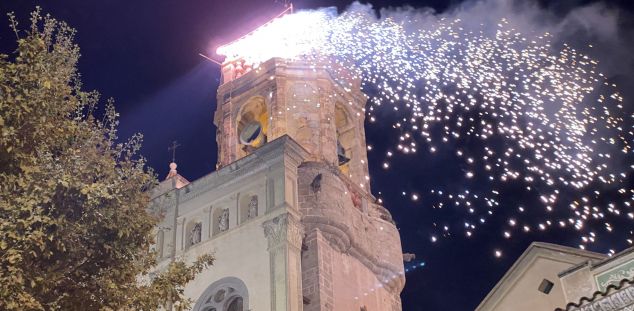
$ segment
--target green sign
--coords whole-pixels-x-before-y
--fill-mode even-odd
[[[599,291],[605,291],[608,286],[613,284],[617,285],[621,280],[626,279],[634,279],[634,259],[633,259],[620,265],[599,274],[595,277]]]

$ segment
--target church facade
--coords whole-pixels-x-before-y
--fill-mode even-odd
[[[218,170],[192,182],[177,173],[176,164],[172,162],[169,176],[153,190],[151,208],[163,217],[157,229],[156,250],[160,258],[158,269],[164,268],[175,259],[192,261],[201,254],[210,253],[216,257],[214,265],[200,274],[185,288],[185,294],[196,302],[192,310],[201,311],[269,310],[401,310],[400,294],[405,282],[403,259],[399,234],[390,214],[370,193],[364,126],[366,96],[360,91],[360,82],[340,68],[330,65],[273,58],[252,70],[245,70],[239,62],[225,62],[214,121],[217,128]]]

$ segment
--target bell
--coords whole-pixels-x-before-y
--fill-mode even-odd
[[[261,124],[256,121],[252,121],[247,123],[244,127],[240,133],[239,138],[242,144],[256,147],[260,145],[264,142],[264,136]]]

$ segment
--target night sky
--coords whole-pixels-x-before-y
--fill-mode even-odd
[[[143,133],[145,138],[142,152],[161,179],[166,175],[171,157],[167,147],[176,139],[181,145],[177,152],[178,172],[192,181],[215,170],[216,158],[215,126],[212,121],[216,105],[215,95],[219,82],[219,66],[201,58],[198,53],[212,54],[218,45],[232,40],[254,29],[284,9],[282,3],[265,0],[236,1],[200,0],[183,1],[153,0],[51,1],[1,0],[0,13],[15,12],[24,28],[28,25],[28,13],[38,4],[45,12],[65,21],[78,30],[77,41],[83,54],[79,64],[85,88],[98,90],[104,98],[114,98],[121,116],[120,137],[128,137],[137,131]],[[401,191],[408,192],[461,182],[454,177],[463,173],[449,145],[432,157],[427,152],[414,156],[396,156],[390,171],[379,168],[386,149],[392,147],[395,136],[390,122],[366,126],[367,142],[375,148],[368,153],[373,193],[381,197],[393,216],[401,233],[403,251],[416,254],[417,260],[407,266],[426,264],[407,273],[407,282],[402,294],[403,310],[473,310],[523,251],[533,241],[553,242],[571,246],[579,245],[579,234],[566,230],[558,230],[515,235],[510,241],[499,235],[506,219],[503,215],[481,228],[468,239],[460,231],[433,244],[429,241],[437,221],[439,212],[431,209],[426,198],[415,202],[401,195]],[[620,14],[612,17],[618,19],[615,29],[566,29],[559,39],[581,45],[594,42],[601,45],[593,56],[603,62],[601,66],[624,93],[626,103],[630,112],[634,93],[633,64],[629,47],[634,44],[632,20],[632,5],[623,0],[597,3],[590,1],[540,1],[537,9],[552,13],[553,18],[564,17],[571,11],[583,6],[599,5]],[[439,14],[452,11],[461,1],[430,0],[426,1],[368,1],[376,8],[408,5],[418,9],[429,7]],[[623,236],[629,234],[632,222],[616,223],[621,228],[591,248],[604,253],[611,248],[621,250],[626,247]],[[305,1],[293,1],[297,10],[332,6],[344,11],[351,1]],[[9,53],[15,49],[15,38],[5,19],[0,25],[0,52]],[[523,202],[524,197],[512,195],[501,200],[503,205]],[[494,258],[493,249],[503,249],[502,258]],[[487,17],[466,15],[476,21]],[[452,214],[445,214],[443,219],[451,219]],[[607,33],[611,38],[601,37]]]

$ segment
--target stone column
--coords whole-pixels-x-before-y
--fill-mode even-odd
[[[271,310],[299,311],[303,310],[302,288],[301,281],[301,246],[303,234],[303,230],[298,217],[289,213],[285,213],[263,223],[264,233],[268,240],[268,249],[270,256],[271,301]]]

